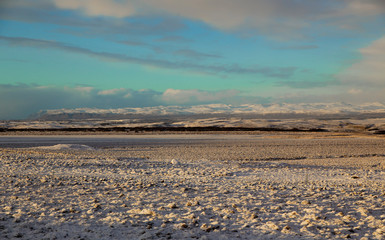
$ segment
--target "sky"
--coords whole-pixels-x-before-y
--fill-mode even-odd
[[[381,0],[152,0],[0,0],[0,119],[23,119],[41,110],[65,108],[115,108],[177,105],[185,106],[218,103],[236,105],[249,104],[342,102],[357,104],[372,102],[385,102],[385,1]]]

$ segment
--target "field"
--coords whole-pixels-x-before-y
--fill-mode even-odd
[[[377,135],[358,135],[346,133],[278,132],[251,133],[108,135],[32,135],[0,136],[0,239],[209,239],[337,239],[341,238],[364,239],[385,239],[385,137]]]

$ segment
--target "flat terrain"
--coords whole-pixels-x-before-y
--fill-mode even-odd
[[[106,135],[0,136],[0,239],[210,239],[337,239],[341,238],[364,239],[385,239],[385,138],[380,136],[333,133],[276,133],[252,134],[241,134]]]

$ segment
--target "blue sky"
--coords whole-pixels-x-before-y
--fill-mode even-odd
[[[357,104],[368,102],[385,102],[385,2],[381,0],[238,0],[140,0],[2,0],[0,4],[0,119],[15,119],[24,118],[40,110],[62,108],[77,108],[81,107],[104,108],[138,107],[164,105],[191,105],[217,103],[234,104],[232,105],[289,102],[330,102],[341,101]]]

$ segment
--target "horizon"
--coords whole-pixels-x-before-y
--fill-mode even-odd
[[[345,102],[356,106],[372,102],[385,103],[385,4],[382,0],[300,1],[261,0],[257,1],[203,0],[196,1],[154,0],[133,1],[127,0],[71,0],[67,1],[53,0],[5,0],[0,3],[0,68],[2,75],[0,82],[0,120],[24,119],[40,111],[55,109],[95,108],[102,109],[167,106],[191,106],[211,104],[230,104],[236,106],[244,104],[304,104]]]

